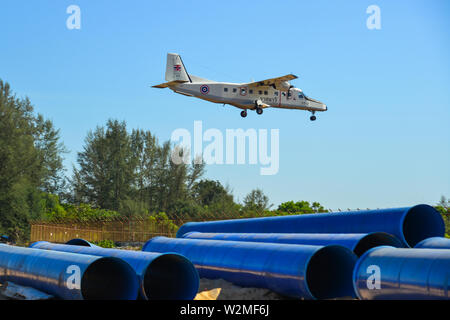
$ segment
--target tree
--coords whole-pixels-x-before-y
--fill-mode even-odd
[[[39,159],[42,169],[42,177],[41,188],[43,192],[55,194],[62,193],[66,186],[66,179],[64,174],[65,170],[63,166],[63,157],[61,155],[68,152],[63,143],[58,140],[60,140],[59,131],[54,128],[53,123],[49,120],[45,120],[42,115],[38,114],[36,121],[35,146],[38,150],[39,154]]]
[[[135,176],[136,158],[132,151],[130,137],[127,132],[125,122],[120,122],[116,120],[108,120],[106,127],[97,127],[95,131],[90,131],[85,140],[84,150],[78,153],[78,162],[80,169],[74,169],[74,175],[73,179],[75,198],[79,203],[88,202],[93,204],[98,207],[118,211],[121,207],[121,203],[129,198],[132,192],[131,188],[135,180]]]
[[[283,203],[279,205],[278,210],[278,211],[282,212],[293,213],[308,213],[329,212],[324,207],[317,202],[313,202],[312,205],[309,202],[305,201],[299,201],[295,202],[293,201],[289,201]]]
[[[43,191],[59,192],[61,187],[61,183],[63,179],[62,154],[64,147],[59,141],[59,131],[55,130],[51,121],[45,119],[40,115],[35,116],[33,107],[28,98],[20,99],[11,92],[9,84],[0,80],[0,231],[9,234],[13,240],[24,240],[28,237],[29,219],[42,217],[43,212],[41,201]]]
[[[444,196],[441,196],[441,198],[439,202],[435,207],[441,214],[443,218],[445,225],[445,233],[446,237],[450,237],[450,199],[448,199]]]
[[[95,131],[90,131],[85,140],[84,150],[78,153],[78,161],[79,169],[75,168],[72,180],[73,185],[74,199],[76,203],[90,203],[97,207],[117,211],[124,215],[141,215],[153,212],[165,212],[169,215],[179,208],[180,204],[189,202],[189,190],[202,175],[204,171],[204,165],[193,162],[192,165],[182,163],[178,164],[171,161],[171,152],[184,152],[172,147],[170,141],[159,145],[158,140],[148,131],[134,130],[129,134],[126,128],[126,123],[115,120],[108,120],[106,127],[97,127]]]
[[[207,180],[206,179],[198,182],[193,186],[192,190],[192,194],[193,198],[199,205],[204,206],[209,206],[215,203],[219,202],[223,200],[228,201],[232,201],[232,197],[219,181]]]
[[[246,195],[243,201],[244,203],[244,210],[252,211],[261,212],[268,210],[273,205],[269,205],[269,198],[265,195],[261,189],[255,189],[250,192],[250,193]]]

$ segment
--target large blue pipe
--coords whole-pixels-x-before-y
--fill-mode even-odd
[[[180,227],[177,233],[177,238],[186,233],[192,231],[220,233],[360,233],[385,232],[395,236],[407,245],[413,247],[422,240],[431,237],[444,235],[445,228],[443,219],[439,212],[430,206],[422,204],[411,207],[390,209],[347,212],[323,213],[244,219],[204,222],[189,222]]]
[[[79,238],[75,238],[66,242],[67,245],[87,246],[88,247],[100,247],[86,240]]]
[[[244,287],[252,287],[267,288],[284,295],[309,299],[322,299],[347,296],[354,296],[351,279],[353,268],[357,258],[350,249],[340,246],[315,246],[284,244],[188,239],[177,239],[162,237],[155,237],[147,242],[143,247],[143,251],[160,252],[177,252],[184,255],[194,263],[201,277],[215,279],[220,278]]]
[[[74,300],[123,300],[136,300],[139,285],[136,274],[129,264],[120,259],[112,257],[102,257],[63,252],[50,251],[12,246],[0,244],[0,282],[10,281],[20,285],[31,287],[61,299]]]
[[[378,247],[370,250],[361,256],[354,269],[353,280],[355,290],[359,299],[380,299],[384,300],[393,299],[450,299],[450,250],[444,249],[407,249],[388,247]]]
[[[32,243],[30,247],[48,250],[70,252],[95,256],[112,257],[120,258],[126,262],[134,269],[140,280],[140,287],[139,292],[141,298],[151,300],[191,300],[196,296],[199,286],[199,278],[198,273],[191,261],[179,254],[173,253],[167,253],[163,254],[159,253],[102,248],[97,246],[93,247],[73,245],[57,244],[44,241]]]
[[[450,249],[450,239],[442,237],[432,237],[427,239],[423,240],[416,245],[415,248],[426,248],[445,249]]]
[[[181,236],[184,238],[194,239],[215,240],[238,241],[253,242],[276,243],[325,246],[323,245],[340,245],[351,249],[357,256],[361,256],[365,252],[373,247],[387,245],[397,247],[404,247],[401,241],[389,234],[382,232],[377,232],[366,234],[319,234],[297,233],[211,233],[189,232]]]

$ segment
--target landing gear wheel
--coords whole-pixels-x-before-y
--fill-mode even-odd
[[[261,115],[263,113],[263,109],[259,107],[256,109],[256,113],[259,115]]]
[[[316,115],[315,117],[314,115],[310,117],[311,122],[312,121],[315,121],[316,119]]]
[[[247,111],[243,110],[245,111],[243,111],[240,113],[241,117],[245,118],[247,115]]]

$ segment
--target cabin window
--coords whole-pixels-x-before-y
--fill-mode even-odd
[[[233,93],[236,93],[237,91],[237,89],[235,88],[233,88]]]
[[[268,95],[268,91],[264,91],[264,95]]]
[[[250,92],[248,93],[253,94],[253,90],[252,89],[248,91]]]
[[[224,92],[228,92],[228,88],[224,88]]]
[[[278,96],[278,91],[275,91],[274,94],[276,96]]]
[[[242,95],[246,95],[247,93],[246,89],[245,88],[241,88],[240,94]]]
[[[262,95],[262,91],[260,89],[258,92],[259,95]]]
[[[284,92],[281,93],[283,94],[281,95],[286,96],[286,93]]]

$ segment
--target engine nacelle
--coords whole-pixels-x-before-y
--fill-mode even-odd
[[[288,91],[291,87],[290,83],[287,81],[280,81],[275,83],[275,89],[277,90],[284,91]]]

